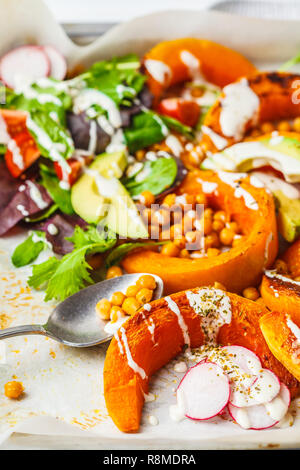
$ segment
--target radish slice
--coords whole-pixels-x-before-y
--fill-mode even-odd
[[[256,405],[264,404],[269,402],[279,394],[280,388],[280,382],[278,378],[274,373],[267,369],[261,369],[261,370],[253,384],[249,387],[246,387],[239,383],[237,387],[232,387],[232,390],[230,398],[230,403],[236,407],[248,407]]]
[[[228,346],[220,348],[216,348],[210,352],[208,359],[220,366],[227,375],[230,381],[231,393],[230,401],[236,406],[246,406],[246,400],[248,397],[248,391],[257,379],[257,374],[262,370],[259,358],[251,351],[246,348],[238,346]]]
[[[245,429],[251,429],[260,430],[269,428],[274,426],[286,415],[290,402],[290,392],[284,384],[281,384],[279,394],[270,402],[263,405],[256,405],[242,408],[238,408],[229,403],[228,408],[229,412],[232,417],[239,425]]]
[[[0,75],[3,82],[10,88],[15,88],[18,80],[21,79],[31,82],[36,80],[39,78],[48,76],[50,69],[50,61],[42,48],[37,46],[23,46],[14,49],[3,56],[0,62]]]
[[[250,350],[244,347],[232,345],[230,346],[224,346],[221,350],[226,351],[232,361],[233,362],[244,370],[248,374],[258,375],[262,367],[260,360],[257,355]]]
[[[67,66],[66,61],[64,57],[57,49],[50,45],[48,45],[43,47],[44,52],[45,52],[49,59],[50,63],[50,73],[49,75],[53,78],[57,80],[62,80],[65,78],[67,70]]]
[[[230,388],[229,381],[227,377],[219,366],[211,362],[202,362],[188,370],[182,380],[177,391],[177,395],[180,395],[180,400],[186,417],[196,420],[204,420],[209,419],[221,413],[228,403],[230,394]]]

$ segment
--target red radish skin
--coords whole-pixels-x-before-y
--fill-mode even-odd
[[[244,408],[246,411],[249,419],[250,427],[247,429],[257,430],[261,430],[268,429],[276,425],[281,421],[278,419],[273,419],[266,408],[266,404],[262,404],[260,405],[255,405],[250,407]],[[287,387],[283,384],[281,384],[279,394],[274,398],[280,397],[284,402],[286,406],[285,412],[281,419],[283,418],[288,410],[290,403],[290,393]],[[239,408],[229,403],[227,408],[233,420],[239,424],[236,420],[239,410]]]
[[[47,55],[50,62],[50,71],[49,76],[57,80],[62,80],[65,78],[67,71],[67,65],[65,57],[53,46],[49,45],[43,47],[43,49],[46,54]]]
[[[50,62],[42,47],[37,46],[28,45],[15,48],[2,57],[0,63],[0,76],[3,82],[10,88],[15,88],[16,84],[15,81],[16,75],[23,76],[33,81],[39,78],[46,77],[50,74]]]
[[[210,419],[221,413],[228,404],[230,393],[230,386],[228,378],[219,366],[211,362],[205,361],[201,362],[189,369],[181,381],[178,388],[184,396],[184,402],[188,405],[184,411],[187,418],[199,421]]]

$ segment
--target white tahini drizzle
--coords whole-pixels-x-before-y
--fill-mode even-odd
[[[89,136],[90,140],[89,141],[88,150],[91,154],[95,154],[97,143],[97,124],[95,120],[91,119],[90,122],[89,132]]]
[[[179,139],[175,136],[171,134],[169,135],[168,135],[165,141],[166,144],[170,149],[174,155],[174,156],[179,157],[183,149],[182,145]]]
[[[233,137],[237,140],[241,139],[245,130],[246,124],[250,121],[254,124],[257,120],[260,101],[258,97],[249,86],[247,79],[242,79],[241,81],[225,86],[223,90],[225,96],[221,100],[220,124],[223,135],[229,137]]]
[[[229,298],[225,292],[219,289],[201,288],[195,292],[191,291],[186,291],[186,296],[192,309],[202,317],[201,324],[206,343],[215,344],[220,327],[231,322],[231,303]]]
[[[106,111],[108,115],[108,119],[111,125],[115,128],[121,127],[122,122],[120,112],[115,103],[112,99],[105,94],[97,90],[91,89],[86,89],[81,91],[74,101],[74,112],[78,113],[86,111],[94,105],[98,105]]]
[[[151,59],[147,59],[144,63],[145,67],[150,75],[159,83],[164,85],[164,84],[168,83],[172,76],[172,72],[169,66],[166,64],[160,61]]]
[[[250,193],[240,186],[238,180],[246,177],[248,175],[245,173],[233,173],[223,172],[219,171],[218,174],[220,179],[235,189],[234,196],[238,198],[243,198],[246,206],[250,209],[255,210],[259,209],[258,203]]]
[[[183,336],[185,344],[189,347],[190,345],[190,338],[187,325],[186,324],[178,306],[171,298],[171,297],[168,296],[164,298],[167,303],[168,308],[174,313],[175,313],[178,319],[178,323],[182,331]]]
[[[140,375],[142,379],[146,379],[148,377],[147,376],[144,370],[133,360],[128,343],[125,330],[122,326],[120,329],[121,336],[125,350],[129,367],[136,373]]]
[[[31,181],[30,180],[26,180],[26,184],[28,185],[30,190],[29,191],[30,197],[37,206],[41,210],[46,208],[48,205],[48,203],[44,200],[40,191],[36,185]]]
[[[203,133],[203,134],[208,135],[215,146],[218,150],[221,150],[225,148],[228,144],[228,143],[227,139],[224,138],[215,132],[207,126],[205,126],[203,125],[201,129]]]
[[[12,159],[14,164],[21,170],[25,169],[24,168],[24,160],[19,148],[15,140],[14,139],[10,139],[8,142],[7,147],[10,151],[12,155]]]

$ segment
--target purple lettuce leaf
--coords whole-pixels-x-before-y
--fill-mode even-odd
[[[46,239],[51,243],[54,252],[58,254],[64,255],[71,252],[73,249],[73,244],[69,241],[65,240],[65,237],[72,237],[74,230],[77,225],[83,228],[87,226],[87,223],[77,215],[56,214],[48,219],[45,223],[40,225],[38,229],[46,232]],[[48,229],[50,224],[54,225],[57,230],[57,234],[51,234]]]

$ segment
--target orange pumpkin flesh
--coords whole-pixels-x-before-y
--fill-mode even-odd
[[[287,264],[288,268],[289,271],[294,278],[300,276],[300,238],[294,242],[285,252],[282,258]],[[299,134],[297,134],[298,136],[299,138]]]
[[[122,262],[123,268],[129,273],[147,272],[159,275],[163,279],[166,294],[177,292],[181,290],[206,285],[212,285],[217,281],[225,285],[227,290],[238,293],[250,285],[257,285],[260,280],[263,269],[271,265],[276,256],[278,244],[275,212],[273,198],[263,189],[252,186],[247,178],[241,180],[241,188],[245,189],[258,203],[259,209],[253,210],[246,206],[244,199],[234,196],[235,189],[230,185],[223,182],[217,174],[209,171],[196,170],[189,173],[180,187],[179,193],[197,194],[202,191],[202,181],[218,184],[216,193],[207,194],[208,206],[217,207],[225,210],[242,228],[245,235],[244,242],[228,251],[213,257],[196,259],[186,259],[166,256],[150,250],[134,252],[125,257]]]
[[[270,350],[273,354],[297,380],[300,380],[300,347],[295,346],[296,337],[292,333],[287,323],[287,315],[283,312],[269,312],[260,318],[260,327],[266,341]],[[298,322],[298,326],[300,326],[300,322]]]
[[[137,432],[139,428],[144,400],[144,393],[148,392],[149,377],[175,357],[184,348],[184,340],[182,331],[179,325],[177,316],[168,308],[165,299],[160,299],[151,303],[151,312],[143,309],[127,321],[123,326],[131,356],[135,363],[144,370],[147,376],[143,378],[129,366],[125,350],[124,342],[120,330],[117,332],[118,340],[113,338],[108,349],[104,365],[104,393],[108,412],[117,427],[124,432]],[[231,302],[232,318],[231,324],[220,327],[217,341],[223,345],[234,344],[247,347],[257,354],[260,358],[263,366],[272,369],[289,388],[293,397],[298,393],[299,385],[297,381],[271,353],[259,328],[259,318],[266,313],[265,308],[258,304],[233,294],[227,293]],[[185,292],[180,292],[170,296],[178,306],[189,331],[191,347],[197,347],[203,345],[204,337],[201,327],[201,317],[190,306]],[[154,335],[154,343],[145,321],[151,318],[155,326]],[[123,349],[123,353],[120,352],[120,344]]]
[[[175,40],[162,42],[157,45],[146,54],[144,58],[144,62],[149,59],[162,62],[170,68],[171,72],[171,77],[163,84],[158,82],[146,71],[148,75],[148,84],[151,91],[156,97],[160,96],[165,89],[180,82],[186,81],[191,79],[189,70],[180,57],[182,51],[186,51],[193,55],[199,61],[200,71],[206,80],[221,87],[234,81],[243,76],[255,73],[257,69],[247,59],[237,52],[214,42],[207,40],[192,38],[184,38]]]
[[[295,81],[300,79],[299,75],[281,72],[262,72],[248,77],[248,85],[258,97],[260,102],[258,119],[258,123],[272,120],[289,119],[300,115],[300,103],[293,103],[292,96],[295,91],[293,84]],[[222,108],[222,100],[224,93],[222,94],[211,108],[205,117],[203,125],[208,127],[221,136],[227,139],[228,146],[234,144],[237,140],[233,137],[227,137],[223,135],[220,123],[220,116]],[[204,133],[201,144],[205,150],[218,151],[208,135]],[[250,130],[254,125],[248,122],[245,131]]]
[[[300,285],[288,281],[286,277],[286,281],[276,277],[269,277],[267,273],[263,277],[261,288],[261,295],[266,305],[270,310],[289,314],[293,321],[300,324]]]

